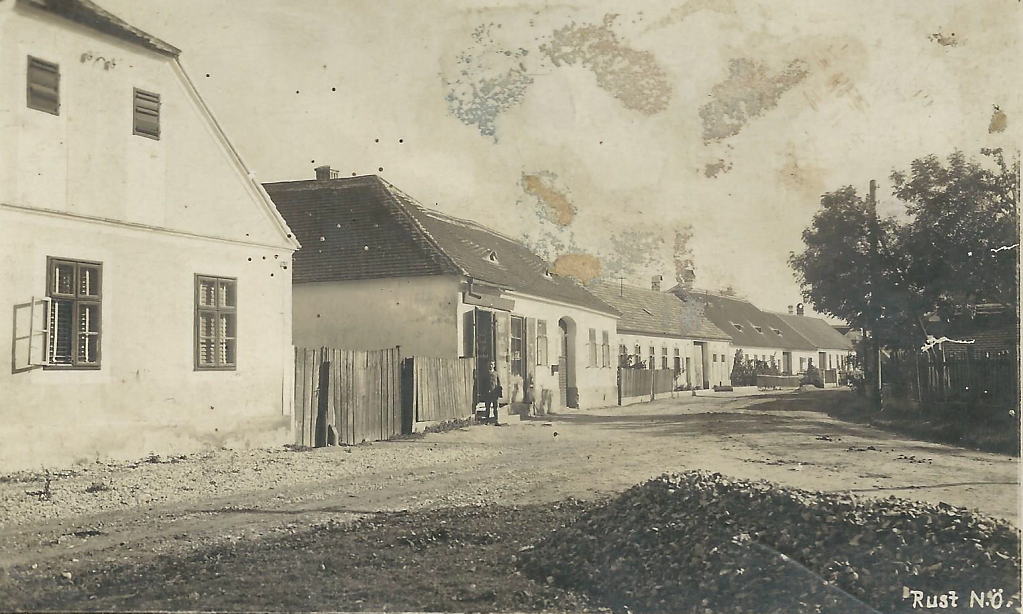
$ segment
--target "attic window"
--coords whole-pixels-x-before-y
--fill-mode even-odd
[[[27,104],[29,108],[46,112],[55,115],[59,115],[60,102],[59,95],[59,83],[60,77],[59,68],[57,64],[42,60],[29,56],[27,72]]]
[[[653,316],[653,314],[650,310],[646,308],[642,308],[642,311],[646,313],[648,315]]]
[[[159,94],[148,92],[135,88],[134,93],[133,134],[142,136],[156,140],[160,139],[160,98]]]
[[[735,323],[733,322],[732,324],[735,329],[741,332],[743,331],[743,327],[741,324]]]
[[[754,327],[753,327],[756,331],[757,332],[762,334],[763,332],[762,327],[754,325]]]
[[[487,258],[489,262],[496,263],[498,263],[498,257],[496,251],[491,250],[488,254]]]
[[[550,271],[549,269],[545,268],[543,272],[544,277],[548,279],[553,279],[553,275]]]
[[[783,335],[782,334],[782,331],[778,329],[774,328],[770,329],[776,334],[779,336]]]

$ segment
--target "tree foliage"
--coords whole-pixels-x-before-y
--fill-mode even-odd
[[[821,207],[802,236],[806,248],[788,259],[801,285],[804,300],[813,304],[816,310],[845,320],[852,326],[869,328],[893,346],[915,345],[926,336],[926,316],[936,313],[947,316],[966,306],[992,301],[1018,309],[1019,159],[1009,165],[1000,150],[983,150],[983,160],[969,160],[962,152],[953,152],[944,163],[934,155],[914,160],[907,171],[894,171],[891,175],[894,196],[903,204],[904,214],[898,219],[891,217],[878,220],[878,253],[874,257],[870,239],[872,216],[867,200],[850,185],[822,196]]]

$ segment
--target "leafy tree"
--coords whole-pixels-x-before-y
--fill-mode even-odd
[[[950,315],[958,308],[981,302],[998,302],[1018,308],[1018,253],[1019,231],[1018,205],[1019,161],[1008,165],[1000,150],[983,150],[986,165],[955,151],[944,164],[934,155],[915,160],[908,171],[894,171],[891,176],[895,195],[904,205],[904,222],[891,217],[877,221],[878,253],[873,254],[870,235],[873,218],[867,201],[850,186],[822,195],[821,208],[803,234],[804,251],[788,259],[801,285],[804,300],[813,304],[816,310],[845,320],[852,326],[868,328],[891,347],[919,347],[926,335],[926,316],[935,313]]]

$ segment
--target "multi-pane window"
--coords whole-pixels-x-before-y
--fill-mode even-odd
[[[626,344],[619,344],[619,366],[622,367],[629,366],[627,365],[628,355],[628,350]]]
[[[27,73],[27,107],[42,111],[55,115],[59,115],[60,102],[59,91],[60,72],[58,64],[45,61],[29,56],[28,60]]]
[[[160,136],[160,95],[134,88],[133,133],[139,135],[158,140]]]
[[[802,372],[806,370],[806,358],[802,357],[800,359],[800,368],[799,366],[800,372]]]
[[[655,346],[649,346],[648,350],[649,350],[648,354],[649,360],[648,365],[648,369],[652,370],[656,369],[656,363]]]
[[[525,321],[522,317],[512,316],[511,319],[511,371],[513,375],[523,376],[523,370]]]
[[[101,316],[101,273],[102,267],[100,263],[51,258],[48,262],[47,294],[51,301],[49,320],[50,335],[48,353],[48,366],[64,368],[98,368],[100,364]]]
[[[589,332],[589,342],[588,347],[589,361],[588,363],[589,367],[597,367],[597,352],[596,329],[590,327]]]
[[[610,361],[609,331],[602,331],[602,359],[601,366],[606,368],[611,366]]]
[[[547,324],[545,320],[537,320],[537,337],[536,341],[537,353],[537,365],[548,365],[548,349]]]
[[[661,351],[661,368],[665,370],[669,368],[668,361],[668,350],[666,346],[662,346]]]
[[[195,369],[235,369],[237,361],[237,280],[230,278],[196,275],[195,356]]]

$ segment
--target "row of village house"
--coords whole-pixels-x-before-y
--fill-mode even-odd
[[[583,285],[551,273],[546,263],[519,242],[470,222],[428,210],[378,176],[342,178],[324,166],[313,180],[261,185],[255,180],[179,62],[180,50],[131,26],[87,0],[19,0],[0,4],[0,132],[6,137],[0,164],[0,253],[5,264],[0,295],[14,322],[0,334],[0,348],[13,362],[0,376],[0,470],[220,446],[262,446],[291,441],[293,346],[371,349],[400,346],[405,355],[444,357],[474,356],[480,365],[495,359],[506,383],[504,402],[593,407],[615,403],[618,356],[641,355],[649,368],[675,369],[679,384],[697,388],[728,384],[733,353],[775,360],[788,372],[803,371],[809,363],[838,368],[852,347],[819,318],[762,312],[747,301],[676,287],[671,292],[621,285]]]

